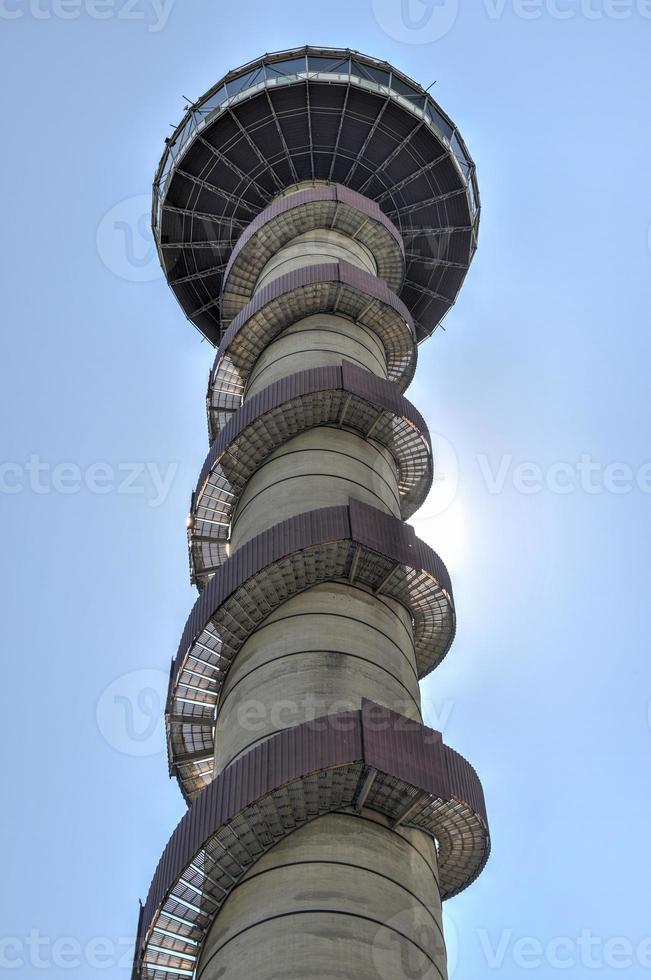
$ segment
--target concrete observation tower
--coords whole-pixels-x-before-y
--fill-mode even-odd
[[[188,618],[172,668],[166,713],[169,765],[189,806],[163,854],[140,914],[133,978],[224,980],[438,980],[447,976],[440,903],[474,881],[488,858],[490,843],[482,789],[474,768],[422,723],[418,682],[446,656],[455,634],[452,584],[442,559],[404,523],[425,500],[433,475],[428,426],[403,394],[415,372],[418,343],[430,336],[454,302],[476,249],[479,201],[474,165],[455,125],[420,86],[388,64],[348,50],[308,47],[265,56],[228,74],[189,110],[167,143],[154,183],[153,227],[163,269],[184,313],[217,350],[206,393],[210,447],[192,498],[188,529],[191,577],[200,594]]]

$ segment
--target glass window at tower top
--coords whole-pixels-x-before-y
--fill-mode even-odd
[[[261,86],[273,86],[281,81],[301,77],[318,82],[326,76],[328,82],[340,81],[392,95],[413,112],[424,119],[450,147],[458,163],[468,188],[470,204],[473,214],[477,207],[472,181],[473,164],[462,145],[453,126],[428,95],[410,84],[388,68],[366,63],[356,57],[330,57],[322,55],[303,55],[276,61],[266,62],[249,71],[230,79],[191,111],[181,130],[168,144],[166,156],[157,184],[157,196],[162,198],[173,165],[198,130],[234,100],[245,99]]]

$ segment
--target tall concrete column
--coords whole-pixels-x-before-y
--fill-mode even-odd
[[[398,832],[363,812],[361,816],[343,813],[319,818],[284,841],[253,868],[227,901],[208,936],[197,976],[210,980],[284,979],[288,980],[393,977],[399,955],[427,965],[427,976],[446,977],[435,851],[432,840],[419,831]],[[398,602],[351,584],[329,583],[313,587],[281,604],[244,643],[225,680],[218,707],[215,746],[215,774],[281,728],[360,707],[364,697],[421,722],[420,700],[411,616]],[[386,448],[340,425],[316,426],[287,441],[257,469],[241,493],[231,522],[232,551],[274,525],[308,510],[348,503],[351,497],[400,518],[397,463]],[[252,368],[243,403],[272,383],[303,370],[351,361],[386,379],[386,359],[381,339],[367,328],[335,313],[298,317],[261,351]],[[317,226],[289,240],[261,267],[252,297],[275,280],[306,267],[345,261],[374,276],[388,249],[399,252],[398,235],[375,243],[377,252],[346,234]],[[357,224],[362,231],[369,217],[360,211]],[[267,237],[274,235],[271,217]]]
[[[357,708],[364,696],[420,720],[420,702],[411,618],[407,610],[394,601],[342,582],[316,586],[282,604],[258,628],[242,648],[227,677],[219,705],[215,746],[215,773],[219,772],[243,751],[290,723],[296,724],[322,714]],[[230,546],[233,551],[273,525],[309,510],[347,503],[351,497],[400,518],[397,462],[385,447],[346,428],[344,424],[316,425],[287,441],[258,467],[241,492],[232,517]],[[343,316],[324,314],[301,317],[297,308],[295,321],[279,333],[260,353],[253,365],[243,404],[270,384],[301,371],[351,361],[385,379],[386,358],[381,339],[367,328]],[[345,260],[374,275],[388,248],[399,251],[398,241],[382,240],[376,244],[377,258],[370,247],[346,234],[317,226],[289,240],[261,266],[252,297],[274,280],[305,267]],[[318,209],[308,206],[300,225],[318,221]],[[360,211],[356,225],[363,230],[367,216]],[[267,238],[274,238],[273,217],[268,221]],[[248,260],[262,264],[264,255]],[[294,194],[306,189],[300,184]]]

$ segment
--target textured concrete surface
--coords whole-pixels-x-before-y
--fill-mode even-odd
[[[350,496],[394,516],[401,516],[395,464],[387,450],[351,432],[331,427],[321,426],[300,434],[287,442],[253,474],[241,496],[232,522],[231,547],[234,551],[255,535],[281,521],[309,510],[347,504]]]
[[[377,275],[377,265],[371,252],[363,243],[353,241],[350,237],[332,229],[316,229],[297,236],[285,245],[269,260],[261,271],[255,287],[255,293],[263,288],[275,279],[301,267],[328,262],[338,262],[342,260],[354,265],[373,275]]]
[[[404,607],[387,596],[376,596],[360,588],[342,583],[324,583],[292,598],[270,615],[242,647],[226,677],[217,724],[215,764],[217,773],[242,752],[282,728],[326,715],[360,708],[363,696],[421,721],[420,704],[410,615]]]
[[[436,853],[431,839],[417,831],[391,830],[383,819],[365,812],[360,816],[346,812],[321,817],[294,833],[258,861],[232,893],[208,935],[197,975],[206,980],[253,980],[441,980],[446,977],[436,873]]]
[[[247,398],[282,377],[311,368],[339,364],[346,360],[383,378],[387,378],[387,369],[385,351],[377,336],[367,328],[348,319],[329,314],[317,314],[299,320],[281,332],[259,357],[252,371],[246,394]]]

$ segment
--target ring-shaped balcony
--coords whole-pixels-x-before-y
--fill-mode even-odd
[[[262,288],[231,322],[219,348],[209,380],[207,399],[209,436],[212,443],[232,413],[241,406],[244,392],[257,358],[278,334],[299,320],[320,313],[331,313],[350,319],[367,328],[379,338],[386,355],[388,378],[403,392],[412,379],[416,366],[417,352],[413,323],[409,312],[395,294],[378,278],[346,262],[338,262],[304,267],[282,276]]]
[[[241,494],[252,474],[283,444],[301,433],[319,426],[335,426],[351,431],[387,449],[396,464],[402,519],[406,520],[422,505],[431,486],[433,473],[431,443],[426,423],[418,411],[397,389],[395,385],[345,361],[341,366],[328,366],[306,370],[281,379],[248,400],[231,418],[212,445],[202,469],[192,500],[188,525],[188,541],[192,582],[201,589],[220,565],[228,558],[231,521]]]
[[[207,932],[234,888],[258,859],[279,841],[317,817],[346,808],[373,810],[383,815],[390,826],[415,828],[435,838],[438,847],[439,889],[443,900],[458,894],[480,874],[490,854],[490,840],[483,791],[474,769],[464,758],[443,743],[441,734],[366,700],[360,710],[327,716],[282,731],[231,764],[204,789],[180,822],[165,849],[140,914],[133,975],[136,980],[165,980],[170,974],[194,976]]]
[[[442,560],[426,543],[417,538],[411,525],[351,498],[348,505],[312,510],[277,524],[244,544],[215,572],[196,602],[187,621],[171,671],[166,713],[169,773],[176,776],[185,799],[190,800],[210,779],[215,737],[214,726],[221,691],[228,669],[241,647],[269,614],[290,597],[326,581],[347,582],[374,593],[386,595],[403,604],[412,617],[417,675],[422,678],[435,669],[447,653],[454,638],[456,621],[450,577]]]
[[[262,211],[239,238],[232,252],[224,274],[221,305],[223,326],[227,326],[233,318],[251,299],[260,276],[267,262],[285,246],[298,237],[312,231],[319,230],[345,235],[352,242],[360,244],[372,255],[377,267],[377,274],[394,293],[401,288],[405,273],[405,252],[400,234],[375,202],[339,184],[302,190],[276,201]]]

